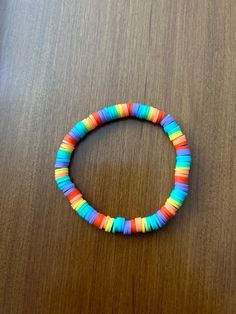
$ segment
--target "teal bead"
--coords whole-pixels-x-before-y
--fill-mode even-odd
[[[113,120],[117,118],[117,114],[115,106],[110,106],[105,108],[104,109],[105,113],[109,120],[109,121]]]
[[[177,201],[177,202],[182,203],[184,201],[185,197],[183,197],[179,194],[178,194],[175,192],[171,192],[170,197]]]
[[[146,218],[147,226],[147,230],[148,232],[151,231],[151,220],[150,216],[147,216]]]
[[[112,233],[116,233],[114,232],[118,231],[118,226],[119,222],[118,222],[117,218],[114,218],[113,224],[112,227]]]
[[[182,162],[177,161],[176,163],[176,167],[189,167],[190,169],[191,162],[184,162],[180,161]]]
[[[82,217],[84,217],[86,214],[87,213],[86,208],[89,204],[88,205],[87,200],[78,210],[77,208],[77,213]]]
[[[137,118],[142,119],[147,119],[149,111],[150,111],[150,106],[148,106],[140,104],[137,114],[136,113]]]
[[[85,220],[88,221],[89,221],[90,216],[93,214],[94,210],[92,206],[88,205],[88,207],[86,207],[86,211],[87,211],[85,216],[84,217]]]
[[[66,176],[58,178],[57,177],[56,182],[59,183],[70,180],[70,177],[69,176]]]
[[[182,197],[186,197],[188,194],[188,193],[178,188],[176,188],[172,191],[174,191],[174,193],[176,193]]]
[[[116,119],[120,118],[119,113],[117,110],[116,106],[112,106],[111,108],[112,108],[113,115],[113,119]]]
[[[182,155],[184,156],[178,156],[176,157],[176,161],[181,162],[191,162],[192,160],[191,156],[186,156]]]
[[[82,120],[81,122],[84,127],[85,132],[88,133],[90,132],[88,131],[90,131],[86,125]]]
[[[72,153],[73,152],[70,152],[62,150],[59,149],[57,153],[57,157],[71,157]]]
[[[86,125],[85,125],[83,121],[79,121],[81,122],[77,123],[76,127],[78,125],[79,128],[86,134],[90,131],[88,130]]]
[[[87,222],[93,210],[91,206],[87,203],[86,206],[85,205],[82,212],[82,216]]]
[[[158,229],[163,227],[161,226],[163,226],[161,222],[157,216],[156,213],[153,215],[153,217],[156,222],[158,226],[157,230]]]
[[[184,200],[187,195],[187,194],[186,192],[176,188],[174,189],[173,189],[170,195],[172,196],[173,195],[177,197],[182,200]]]
[[[119,232],[122,233],[123,233],[125,224],[125,218],[121,217],[118,217],[119,223]]]
[[[114,220],[112,228],[112,233],[119,232],[119,233],[123,233],[124,229],[125,222],[125,218],[121,217],[116,217]]]
[[[177,127],[179,127],[179,126],[175,121],[165,126],[163,127],[165,128],[163,128],[166,133],[170,132],[171,130]]]
[[[169,136],[175,133],[176,132],[181,131],[181,128],[178,126],[176,127],[175,128],[170,130],[168,133]]]
[[[85,125],[81,120],[80,122],[78,122],[72,130],[76,132],[79,136],[81,138],[83,138],[88,132],[88,130]]]
[[[109,121],[113,120],[112,114],[111,107],[107,107],[102,110],[105,112],[105,113]]]
[[[57,183],[59,189],[62,190],[68,186],[70,184],[72,184],[71,180],[68,180],[63,182]]]
[[[62,158],[58,157],[60,158],[56,158],[56,162],[70,163],[68,162],[70,162],[70,158]]]
[[[154,217],[157,215],[153,214],[155,215],[150,216],[150,221],[151,229],[154,230],[158,230],[159,228],[156,218],[158,217]]]

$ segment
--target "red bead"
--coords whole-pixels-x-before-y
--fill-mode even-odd
[[[103,214],[99,214],[96,218],[94,222],[93,223],[95,226],[99,228],[102,222],[105,217]]]
[[[188,184],[189,182],[189,181],[188,177],[180,176],[175,176],[175,182],[183,183],[184,184]]]
[[[131,233],[136,233],[137,232],[136,227],[135,220],[133,219],[131,219]]]
[[[158,117],[156,123],[159,124],[163,119],[166,115],[166,113],[162,111],[159,111]]]
[[[95,112],[93,113],[92,114],[92,115],[98,124],[98,125],[102,125],[103,123],[98,113],[99,112]]]
[[[74,146],[76,145],[78,141],[76,140],[78,139],[76,139],[69,134],[67,134],[64,138],[64,140],[70,143]]]
[[[176,150],[189,149],[190,149],[188,145],[185,145],[181,146],[176,146]]]
[[[128,110],[130,117],[132,113],[133,103],[132,102],[128,102],[127,105]]]
[[[69,201],[75,197],[75,196],[80,195],[81,195],[80,191],[77,189],[75,189],[66,196]]]
[[[165,206],[162,206],[160,210],[163,215],[164,215],[167,220],[170,220],[173,216],[173,214],[166,209]]]

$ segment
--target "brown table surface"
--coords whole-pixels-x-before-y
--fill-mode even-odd
[[[236,45],[236,4],[234,0],[192,0],[186,1],[160,0],[156,1],[98,0],[36,1],[2,0],[0,10],[0,40],[1,48],[0,89],[1,131],[0,175],[1,179],[0,246],[0,313],[164,313],[236,313],[235,189],[236,173],[235,153]],[[190,142],[193,154],[190,196],[175,218],[162,231],[129,237],[109,234],[88,225],[71,208],[54,182],[54,164],[56,152],[64,136],[77,121],[105,106],[129,101],[152,104],[173,115],[181,125]],[[161,206],[171,190],[175,157],[174,150],[162,130],[148,123],[135,120],[126,120],[110,124],[89,135],[76,150],[72,165],[72,176],[87,200],[96,208],[110,215],[132,217],[148,215]]]

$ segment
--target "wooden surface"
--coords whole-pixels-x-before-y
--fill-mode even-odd
[[[236,4],[234,0],[183,0],[133,1],[89,0],[45,1],[2,0],[0,8],[0,94],[1,140],[0,167],[1,188],[0,235],[0,312],[5,314],[18,313],[188,313],[236,313],[235,191],[236,169],[235,157],[236,41]],[[128,237],[110,235],[88,225],[74,213],[54,182],[54,166],[55,155],[64,135],[80,119],[104,106],[128,101],[156,104],[163,110],[174,115],[188,137],[193,153],[193,165],[191,177],[192,193],[178,214],[165,229],[152,234]],[[111,124],[94,132],[77,149],[72,166],[72,176],[90,203],[105,213],[130,217],[147,215],[162,204],[170,191],[174,165],[174,151],[161,129],[144,122],[128,120]]]

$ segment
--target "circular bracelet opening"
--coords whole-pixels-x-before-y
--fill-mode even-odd
[[[131,119],[129,117],[126,119],[120,119],[113,122],[109,123],[104,127],[98,128],[86,136],[86,140],[82,141],[77,149],[73,153],[70,165],[70,175],[74,183],[80,190],[84,197],[91,205],[104,214],[108,214],[113,217],[120,216],[124,216],[128,219],[139,216],[143,217],[149,215],[155,211],[153,210],[163,204],[172,187],[173,170],[175,163],[175,155],[173,147],[166,137],[160,126],[156,127],[151,123],[145,120]]]
[[[175,121],[171,115],[167,115],[163,112],[151,106],[134,103],[126,103],[107,107],[92,114],[88,117],[78,122],[69,132],[65,137],[58,151],[55,166],[55,179],[59,187],[70,202],[73,209],[83,218],[88,222],[105,231],[115,233],[122,233],[128,235],[140,232],[146,232],[161,229],[174,216],[176,212],[181,206],[187,196],[189,188],[189,183],[188,179],[191,163],[191,153],[185,136],[180,127]],[[104,214],[100,213],[95,209],[83,198],[82,194],[74,184],[69,174],[69,167],[72,154],[77,144],[90,132],[94,129],[108,122],[127,117],[150,121],[154,124],[160,124],[174,146],[176,151],[176,160],[174,180],[174,187],[164,205],[149,216],[130,219],[122,217],[117,217],[113,218]]]

